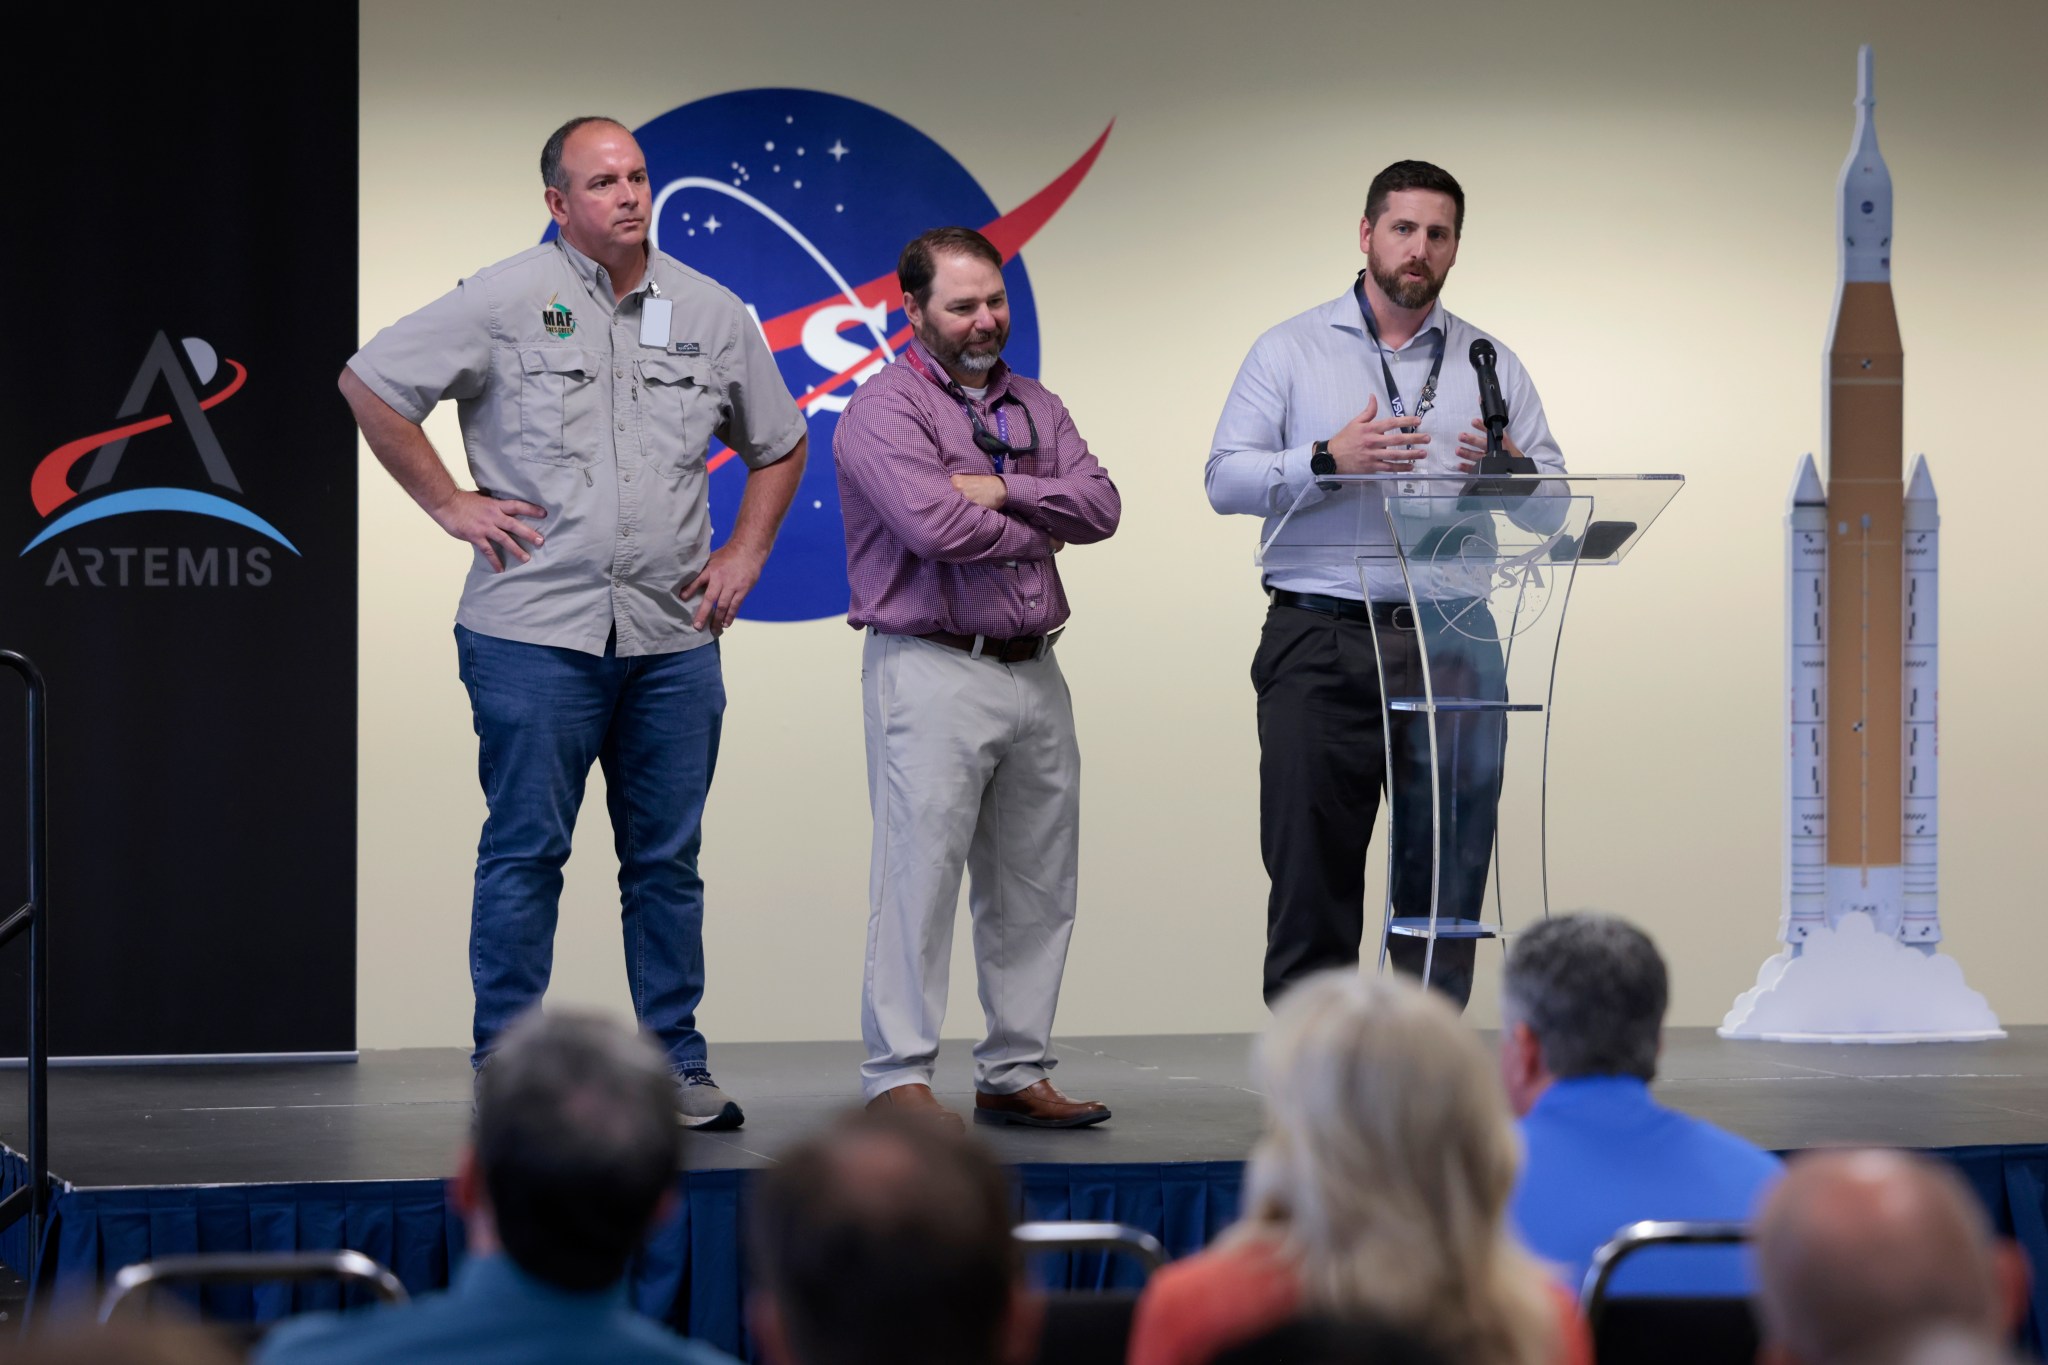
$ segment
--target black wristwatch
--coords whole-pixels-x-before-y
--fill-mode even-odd
[[[1319,478],[1337,474],[1337,468],[1327,440],[1318,440],[1312,444],[1311,473]]]

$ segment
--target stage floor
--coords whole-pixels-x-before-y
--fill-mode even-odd
[[[80,1189],[435,1178],[447,1174],[468,1129],[470,1074],[461,1049],[367,1051],[356,1064],[57,1068],[51,1074],[52,1173]],[[1728,1043],[1704,1028],[1669,1031],[1656,1091],[1663,1100],[1778,1151],[1850,1142],[1925,1149],[2048,1143],[2048,1026],[2034,1026],[1987,1044],[1858,1046]],[[1072,1095],[1103,1099],[1116,1110],[1109,1124],[1071,1132],[978,1127],[1007,1164],[1242,1161],[1258,1135],[1260,1101],[1248,1085],[1250,1038],[1244,1034],[1070,1038],[1059,1044],[1058,1084]],[[689,1170],[753,1169],[857,1101],[857,1042],[721,1044],[712,1051],[716,1075],[748,1112],[744,1130],[686,1136],[684,1166]],[[971,1106],[969,1045],[946,1044],[937,1085],[941,1100],[963,1111]],[[0,1143],[24,1150],[22,1071],[0,1072]]]

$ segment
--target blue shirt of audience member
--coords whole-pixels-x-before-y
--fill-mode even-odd
[[[1622,1227],[1639,1220],[1748,1221],[1783,1169],[1779,1158],[1726,1131],[1656,1103],[1647,1082],[1635,1076],[1605,1075],[1553,1079],[1520,1122],[1526,1161],[1510,1212],[1530,1250],[1559,1267],[1575,1293],[1581,1286],[1594,1252]],[[1747,1249],[1655,1246],[1632,1254],[1610,1281],[1610,1293],[1630,1295],[1741,1295],[1753,1288]]]
[[[283,1322],[265,1338],[252,1358],[256,1365],[502,1365],[548,1365],[567,1360],[605,1361],[608,1365],[733,1365],[731,1358],[706,1345],[684,1339],[629,1307],[623,1284],[595,1292],[566,1292],[524,1272],[505,1254],[470,1257],[459,1269],[449,1290],[399,1306],[382,1306],[357,1312],[313,1314]]]

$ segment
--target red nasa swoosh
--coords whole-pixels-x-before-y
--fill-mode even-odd
[[[1114,127],[1114,119],[1088,149],[1056,179],[1014,209],[985,225],[981,230],[1008,263],[1065,203],[1093,166]],[[804,323],[818,310],[838,304],[845,295],[836,294],[763,322],[760,329],[772,350],[778,353],[800,343]],[[900,290],[893,270],[858,287],[853,294],[864,305],[900,304]],[[812,387],[797,400],[800,409],[819,395],[834,392],[884,353],[878,345],[852,366]],[[887,339],[891,351],[904,346],[912,332],[907,325]],[[709,460],[708,470],[717,470],[736,454],[727,448]]]
[[[173,419],[167,412],[70,442],[53,450],[38,463],[32,475],[30,493],[39,514],[46,517],[78,494],[68,483],[70,470],[87,454],[114,441],[169,425]],[[235,372],[232,380],[218,392],[201,400],[199,405],[202,410],[210,409],[225,401],[241,388],[247,377],[246,367],[234,360],[226,359]]]

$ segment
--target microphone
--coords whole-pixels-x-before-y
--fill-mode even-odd
[[[1509,413],[1500,388],[1497,370],[1497,354],[1493,345],[1486,339],[1480,337],[1472,342],[1469,355],[1479,381],[1481,415],[1489,434],[1489,444],[1497,447],[1499,438],[1509,422]]]
[[[1503,436],[1509,421],[1509,413],[1499,385],[1496,349],[1490,341],[1480,338],[1472,341],[1469,354],[1479,383],[1481,416],[1487,431],[1487,450],[1478,467],[1478,474],[1489,476],[1537,473],[1537,468],[1532,458],[1511,456],[1503,446]],[[1513,495],[1517,501],[1527,493],[1516,491],[1511,481],[1480,479],[1466,485],[1466,494],[1494,497]]]

